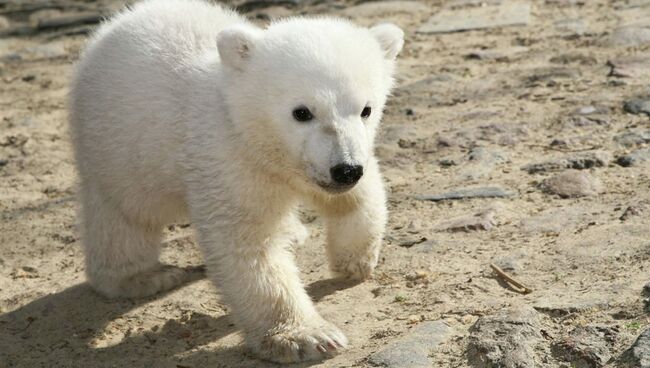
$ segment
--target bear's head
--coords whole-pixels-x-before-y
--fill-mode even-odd
[[[245,138],[246,149],[252,152],[262,166],[270,172],[291,182],[332,193],[341,193],[350,189],[362,178],[364,166],[372,159],[375,134],[388,96],[392,87],[395,59],[403,45],[403,31],[393,24],[382,24],[369,28],[360,27],[341,19],[317,18],[291,18],[272,24],[264,30],[248,25],[237,25],[219,32],[217,42],[225,85],[225,95],[231,120],[238,134]]]

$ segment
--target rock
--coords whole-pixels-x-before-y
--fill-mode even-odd
[[[460,180],[476,180],[486,176],[493,172],[496,165],[507,161],[505,153],[499,151],[487,149],[483,147],[475,147],[468,153],[468,163],[459,173]]]
[[[525,78],[526,84],[531,85],[536,84],[541,82],[552,83],[559,79],[575,79],[579,78],[581,74],[580,70],[570,67],[541,67],[533,70],[531,74]]]
[[[92,11],[87,12],[71,13],[64,14],[50,18],[40,19],[37,24],[37,28],[40,30],[44,30],[56,28],[65,27],[88,24],[95,24],[100,22],[103,17],[100,13]]]
[[[362,3],[356,6],[346,7],[343,13],[348,16],[353,17],[360,17],[367,18],[403,15],[410,15],[410,16],[429,13],[432,9],[427,5],[419,1],[407,0],[390,0],[378,2],[374,1],[370,2]]]
[[[300,4],[300,0],[248,0],[236,6],[237,11],[244,13],[259,9],[267,8],[276,6],[289,7],[294,7]]]
[[[509,256],[504,256],[493,260],[493,263],[503,270],[503,271],[516,273],[521,269],[519,261],[513,257]]]
[[[567,337],[563,338],[560,342],[553,345],[552,349],[553,355],[564,361],[572,363],[573,366],[595,368],[602,367],[611,359],[610,346],[617,332],[607,327],[599,326],[579,326],[572,330]]]
[[[493,186],[491,187],[483,187],[463,188],[453,191],[438,194],[417,196],[414,198],[421,200],[436,201],[475,198],[499,198],[510,197],[514,195],[514,193],[497,186]]]
[[[2,16],[0,16],[0,32],[10,27],[10,23],[8,19],[6,17]]]
[[[530,17],[531,7],[529,3],[516,2],[504,2],[498,5],[491,5],[462,9],[445,9],[432,16],[418,30],[419,33],[446,33],[480,29],[510,26],[522,26],[530,24]]]
[[[632,217],[641,215],[644,211],[646,209],[642,206],[629,206],[624,210],[622,215],[619,218],[619,220],[624,221],[626,221]],[[649,282],[646,286],[648,287],[648,291],[650,291],[650,284]],[[646,289],[644,286],[644,290]]]
[[[368,360],[371,365],[392,368],[428,368],[432,366],[429,357],[432,351],[449,339],[452,332],[451,328],[443,321],[430,321],[421,323],[396,340],[391,342],[383,349],[369,356]]]
[[[605,45],[615,47],[621,47],[640,46],[650,44],[650,28],[634,27],[627,26],[629,27],[621,27],[614,30],[605,40]]]
[[[495,211],[491,209],[488,209],[469,216],[462,216],[443,221],[433,227],[434,231],[465,232],[484,230],[489,230],[496,225],[495,216]]]
[[[588,24],[584,19],[578,18],[567,18],[558,20],[553,23],[555,29],[561,33],[567,35],[582,35],[586,33]]]
[[[509,61],[513,57],[519,54],[527,52],[529,48],[521,46],[515,46],[506,48],[498,49],[486,49],[476,50],[469,53],[464,57],[470,59],[484,60],[488,60]]]
[[[638,98],[634,99],[624,102],[624,111],[634,114],[645,114],[650,116],[650,98]]]
[[[609,76],[624,78],[646,79],[650,77],[650,55],[646,54],[645,55],[625,57],[608,61],[607,64],[610,68]]]
[[[536,354],[544,351],[543,343],[543,338],[540,332],[541,328],[538,313],[528,305],[499,310],[496,315],[481,317],[470,329],[470,333],[468,349],[468,359],[473,366],[481,368],[498,367],[512,368],[521,367],[531,367],[539,365],[540,359]]]
[[[645,131],[627,131],[621,134],[614,137],[614,141],[621,145],[625,147],[631,147],[640,145],[650,143],[650,129]]]
[[[640,149],[633,152],[629,154],[621,156],[617,159],[617,163],[621,166],[626,167],[639,166],[645,163],[650,163],[650,148],[643,148],[645,149]]]
[[[622,359],[623,362],[628,364],[627,366],[631,367],[642,368],[650,368],[650,328],[648,328],[642,332],[630,348],[623,354]]]
[[[580,170],[606,166],[611,160],[611,154],[604,151],[590,151],[567,155],[563,157],[543,162],[526,165],[521,168],[531,174],[555,171],[559,171],[567,169],[573,169]]]
[[[545,181],[542,186],[545,191],[552,194],[556,194],[563,198],[572,198],[596,195],[603,191],[603,184],[599,179],[584,171],[572,170],[568,170],[555,175]]]
[[[552,57],[549,61],[556,64],[571,64],[576,63],[580,65],[595,65],[599,62],[595,57],[589,56],[579,53],[567,53],[556,56]]]
[[[535,310],[546,314],[552,317],[561,317],[573,313],[578,313],[593,310],[600,310],[609,307],[608,302],[601,299],[580,298],[574,297],[572,298],[565,298],[557,297],[553,298],[545,297],[538,299],[533,306]]]
[[[417,244],[413,245],[410,249],[411,252],[424,253],[430,253],[434,251],[438,245],[437,241],[433,240],[427,240],[427,241]]]

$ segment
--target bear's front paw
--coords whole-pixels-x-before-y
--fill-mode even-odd
[[[280,363],[289,363],[307,361],[320,360],[332,357],[346,347],[348,342],[344,334],[335,326],[321,318],[318,322],[290,327],[285,326],[274,329],[267,333],[259,341],[251,341],[251,347],[254,354],[263,359]]]
[[[371,278],[374,270],[377,264],[377,260],[373,257],[356,257],[349,256],[345,257],[336,257],[335,259],[331,259],[331,269],[334,274],[338,276],[343,276],[355,280],[365,280]]]

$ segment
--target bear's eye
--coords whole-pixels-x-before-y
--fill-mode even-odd
[[[368,118],[371,114],[371,107],[367,106],[362,110],[361,115],[361,117],[364,119]]]
[[[297,121],[301,122],[305,122],[309,121],[313,119],[313,116],[311,112],[307,107],[302,106],[293,110],[293,116]]]

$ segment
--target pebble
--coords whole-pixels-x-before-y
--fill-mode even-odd
[[[571,198],[588,196],[592,196],[603,192],[603,185],[601,181],[586,171],[572,170],[568,170],[557,174],[550,178],[544,181],[542,186],[545,192],[558,195],[563,198]]]
[[[644,211],[643,207],[639,206],[629,206],[624,210],[622,215],[619,218],[619,220],[624,221],[626,221],[632,217],[637,216],[638,216]],[[650,283],[648,283],[644,289],[645,291],[646,287],[650,292]]]
[[[522,46],[512,46],[512,47],[497,49],[482,49],[473,51],[464,56],[469,59],[486,60],[490,60],[509,61],[513,57],[519,54],[523,54],[529,50],[529,48]]]
[[[369,356],[368,360],[372,365],[391,368],[428,368],[432,366],[429,357],[433,350],[448,340],[453,330],[443,321],[439,320],[420,323],[401,337],[391,342],[381,350]]]
[[[475,147],[468,153],[468,164],[463,167],[459,174],[460,180],[476,180],[491,174],[494,170],[497,164],[502,163],[507,161],[506,154],[502,152],[488,149],[484,147]]]
[[[572,313],[578,313],[590,310],[599,310],[607,308],[609,304],[606,300],[595,298],[591,299],[587,298],[581,299],[576,298],[564,299],[544,297],[537,300],[533,306],[538,311],[546,314],[552,317],[560,317],[568,315]]]
[[[609,76],[624,78],[644,79],[650,77],[650,55],[646,54],[645,55],[633,56],[611,60],[607,64],[610,68]]]
[[[471,365],[479,368],[500,367],[526,367],[535,366],[534,362],[539,362],[538,354],[546,355],[542,337],[539,313],[529,306],[519,306],[499,310],[496,314],[479,318],[475,324],[471,327],[470,332],[468,351],[467,355]]]
[[[621,27],[614,30],[605,40],[605,44],[608,46],[620,47],[641,46],[646,44],[650,44],[650,28],[634,27],[629,26],[627,27]]]
[[[579,326],[574,329],[564,338],[559,342],[553,345],[552,350],[555,356],[578,367],[587,367],[594,368],[603,367],[611,358],[610,345],[613,340],[616,333],[613,329],[602,326]]]
[[[645,149],[640,149],[633,152],[629,154],[618,157],[617,162],[620,166],[626,167],[639,166],[646,163],[650,163],[650,148],[643,148]]]
[[[462,188],[457,190],[431,195],[416,196],[415,198],[419,200],[436,201],[465,199],[472,198],[505,198],[514,196],[513,192],[498,186],[490,186],[488,187],[484,187]]]
[[[293,7],[298,5],[302,2],[299,0],[248,0],[243,2],[236,7],[237,11],[244,13],[259,9],[267,8],[277,6],[289,7]]]
[[[419,33],[424,33],[428,34],[437,33],[446,33],[482,29],[510,26],[524,26],[529,24],[531,20],[531,4],[522,2],[504,2],[497,5],[489,5],[464,9],[446,9],[437,13],[427,20],[418,30]]]
[[[612,158],[610,153],[603,151],[587,151],[589,152],[577,153],[568,155],[555,159],[538,163],[528,164],[521,168],[531,174],[555,171],[559,171],[567,169],[575,169],[580,170],[606,166]]]
[[[491,209],[488,210],[482,211],[475,214],[457,217],[443,221],[433,227],[433,231],[463,232],[482,231],[487,231],[491,229],[496,225],[495,216],[495,211]]]
[[[650,130],[643,131],[628,131],[614,137],[614,141],[621,145],[625,147],[631,147],[640,145],[650,143]]]
[[[629,366],[639,368],[650,368],[650,328],[648,328],[642,332],[633,344],[623,355],[623,361],[629,364]]]
[[[87,12],[71,13],[63,14],[62,15],[38,20],[37,29],[42,30],[87,24],[95,24],[101,22],[102,16],[100,13],[92,11]]]
[[[391,0],[379,2],[373,1],[349,7],[346,7],[343,13],[348,16],[366,18],[381,17],[401,15],[406,15],[410,16],[430,13],[431,11],[430,7],[422,2],[410,0]]]
[[[645,114],[650,116],[650,98],[637,98],[625,102],[623,107],[626,112],[633,114]]]

